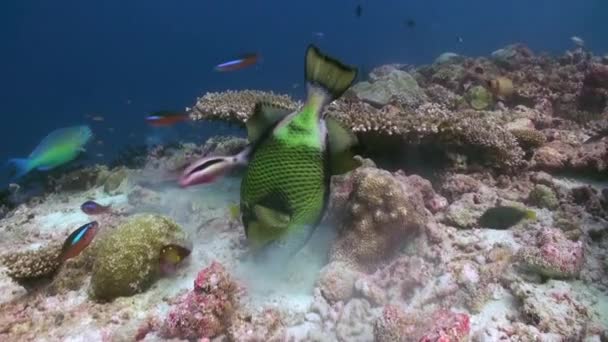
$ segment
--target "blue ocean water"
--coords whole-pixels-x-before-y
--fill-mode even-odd
[[[467,55],[485,55],[510,43],[523,42],[534,50],[556,53],[572,47],[571,36],[576,35],[584,39],[588,48],[597,54],[608,53],[608,2],[601,0],[569,1],[545,0],[515,0],[498,2],[475,0],[460,1],[440,0],[427,1],[369,0],[250,1],[156,0],[140,1],[20,0],[1,2],[0,7],[0,100],[3,123],[0,127],[0,160],[28,155],[46,134],[59,127],[89,123],[101,145],[94,143],[89,148],[89,154],[103,153],[109,159],[121,146],[143,143],[160,135],[176,138],[203,139],[217,130],[217,125],[208,123],[179,127],[173,132],[153,132],[142,119],[147,113],[161,109],[182,109],[193,104],[197,97],[208,91],[251,88],[290,93],[297,97],[303,97],[303,87],[293,88],[294,83],[302,83],[302,56],[306,45],[312,42],[348,63],[368,68],[390,62],[419,64],[429,63],[442,52],[451,51]],[[232,73],[218,73],[211,71],[214,65],[249,51],[262,53],[263,62],[255,68]],[[104,122],[91,121],[86,115],[103,116]],[[362,17],[355,16],[355,6],[362,5]],[[416,22],[415,28],[408,28],[405,22],[411,18]],[[324,38],[316,37],[312,32],[324,32]]]

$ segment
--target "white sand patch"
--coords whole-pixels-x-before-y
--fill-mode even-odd
[[[505,337],[505,334],[498,329],[501,327],[509,326],[510,322],[508,316],[517,316],[517,299],[505,290],[503,289],[494,295],[500,298],[487,302],[479,313],[471,316],[471,336],[478,336],[478,340],[483,341],[498,341]]]

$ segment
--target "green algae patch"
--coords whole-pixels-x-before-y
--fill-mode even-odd
[[[130,296],[144,291],[152,285],[158,278],[160,274],[159,263],[159,258],[162,247],[169,244],[182,243],[185,239],[185,234],[181,228],[171,220],[163,216],[148,214],[140,214],[131,218],[98,241],[89,294],[92,298],[102,301],[112,300],[117,297],[124,296]]]

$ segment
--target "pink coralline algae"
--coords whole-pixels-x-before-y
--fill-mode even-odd
[[[376,341],[382,342],[407,341],[430,342],[461,342],[468,341],[470,330],[470,318],[467,314],[461,313],[457,313],[444,309],[440,309],[431,314],[426,322],[421,319],[419,314],[408,314],[395,305],[386,305],[383,310],[382,314],[374,324],[374,337]]]
[[[462,342],[468,340],[470,329],[470,319],[467,314],[457,313],[447,310],[439,310],[433,314],[433,320],[434,324],[428,333],[427,333],[419,339],[419,342]]]
[[[578,276],[583,266],[584,260],[584,251],[582,241],[575,242],[568,240],[560,230],[556,229],[544,229],[538,233],[536,246],[532,247],[525,247],[520,250],[518,254],[518,258],[521,262],[523,266],[549,278],[572,278]]]
[[[159,329],[159,335],[165,338],[176,338],[187,339],[210,338],[217,336],[226,330],[226,322],[229,318],[233,310],[235,298],[236,286],[222,265],[214,261],[210,266],[199,272],[194,283],[194,289],[177,300],[177,304],[172,308]]]
[[[394,305],[386,305],[383,310],[382,315],[374,324],[374,337],[377,342],[386,342],[403,341],[407,336],[411,336],[415,330],[413,320],[409,317],[398,307]]]

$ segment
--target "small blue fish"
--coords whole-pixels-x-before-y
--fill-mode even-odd
[[[246,68],[256,64],[261,58],[259,54],[255,53],[249,53],[244,55],[237,59],[225,62],[216,66],[214,69],[219,72],[234,71]]]
[[[92,139],[92,132],[89,126],[75,126],[58,129],[52,132],[41,141],[28,158],[13,158],[7,162],[14,165],[16,169],[16,173],[13,179],[18,179],[34,169],[42,171],[46,171],[74,160],[84,149],[84,145]]]

